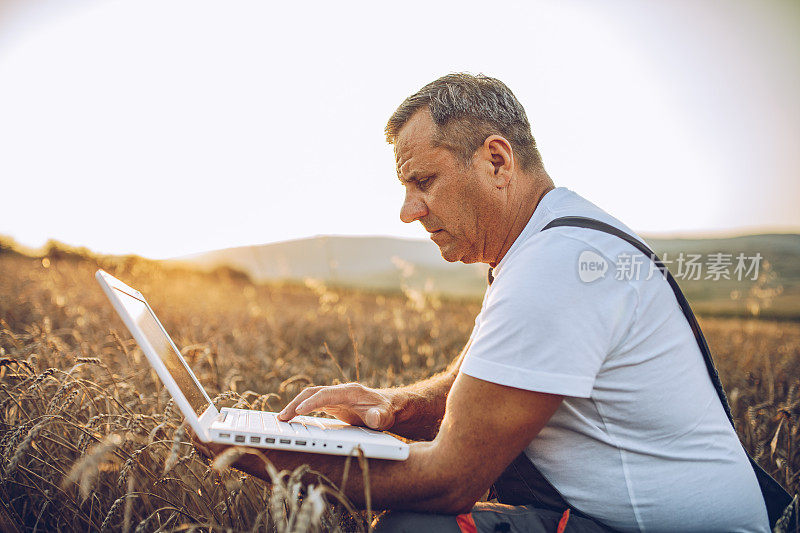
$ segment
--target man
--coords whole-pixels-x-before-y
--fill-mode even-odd
[[[710,381],[694,337],[667,284],[660,275],[618,280],[611,274],[584,282],[576,269],[582,253],[609,264],[638,252],[618,237],[585,228],[562,227],[541,231],[553,218],[570,215],[596,218],[633,235],[625,225],[566,188],[556,188],[544,169],[524,109],[504,83],[488,77],[454,73],[434,81],[404,101],[390,119],[385,132],[395,149],[398,175],[406,194],[400,217],[406,223],[420,221],[447,261],[490,264],[490,284],[467,346],[445,372],[408,387],[375,390],[356,384],[307,388],[279,414],[283,420],[320,410],[347,422],[390,431],[416,440],[406,462],[370,461],[372,506],[394,510],[382,525],[387,529],[456,531],[504,522],[531,532],[553,526],[553,513],[542,509],[552,496],[572,509],[573,515],[554,515],[591,528],[593,524],[624,531],[768,531],[767,516],[755,476]],[[342,458],[270,451],[269,458],[283,468],[305,463],[335,479],[342,469]],[[499,477],[497,494],[503,498],[502,480],[513,479],[528,492],[512,498],[514,506],[476,503]],[[355,502],[363,503],[363,488],[356,482],[346,491]],[[245,460],[240,466],[264,477],[257,460]]]

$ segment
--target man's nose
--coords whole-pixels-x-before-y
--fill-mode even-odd
[[[410,223],[423,217],[428,213],[427,207],[422,199],[417,195],[412,192],[407,192],[400,213],[401,222]]]

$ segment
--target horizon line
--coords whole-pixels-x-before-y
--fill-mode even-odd
[[[96,255],[121,256],[131,255],[159,261],[181,260],[217,251],[242,248],[282,244],[299,241],[333,237],[348,238],[381,238],[410,241],[430,242],[426,237],[411,237],[381,234],[348,234],[333,233],[329,234],[314,234],[302,237],[257,243],[239,244],[218,248],[201,250],[178,256],[168,256],[154,257],[134,252],[122,253],[111,253],[96,251],[88,246],[69,243],[53,238],[49,239],[39,246],[33,246],[17,241],[12,235],[0,234],[0,241],[5,240],[12,241],[15,246],[29,253],[37,253],[43,251],[48,242],[54,241],[71,248],[83,248]],[[703,230],[651,231],[635,231],[645,239],[667,240],[686,240],[729,239],[741,237],[765,235],[800,235],[800,228],[787,226],[753,226],[734,229]]]

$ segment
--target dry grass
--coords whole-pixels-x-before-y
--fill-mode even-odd
[[[322,481],[306,487],[299,482],[305,471],[283,472],[269,465],[271,485],[228,468],[237,451],[209,463],[194,452],[171,401],[92,277],[98,265],[143,291],[217,404],[277,410],[309,383],[325,384],[356,379],[374,387],[406,384],[444,368],[465,343],[480,303],[439,301],[421,293],[391,295],[333,290],[312,282],[308,287],[253,285],[237,273],[222,271],[210,275],[167,269],[140,259],[109,260],[74,254],[52,247],[47,258],[31,258],[0,249],[0,452],[0,530],[111,530],[140,531],[184,529],[255,531],[367,530],[367,513],[356,512],[334,486]],[[709,318],[702,322],[730,397],[743,441],[763,466],[794,493],[798,491],[800,467],[798,420],[800,413],[800,324]]]

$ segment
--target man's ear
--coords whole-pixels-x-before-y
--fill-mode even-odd
[[[514,171],[515,164],[513,150],[508,140],[499,135],[490,135],[484,142],[483,148],[484,154],[491,166],[492,178],[494,184],[498,189],[502,189],[508,186]]]

